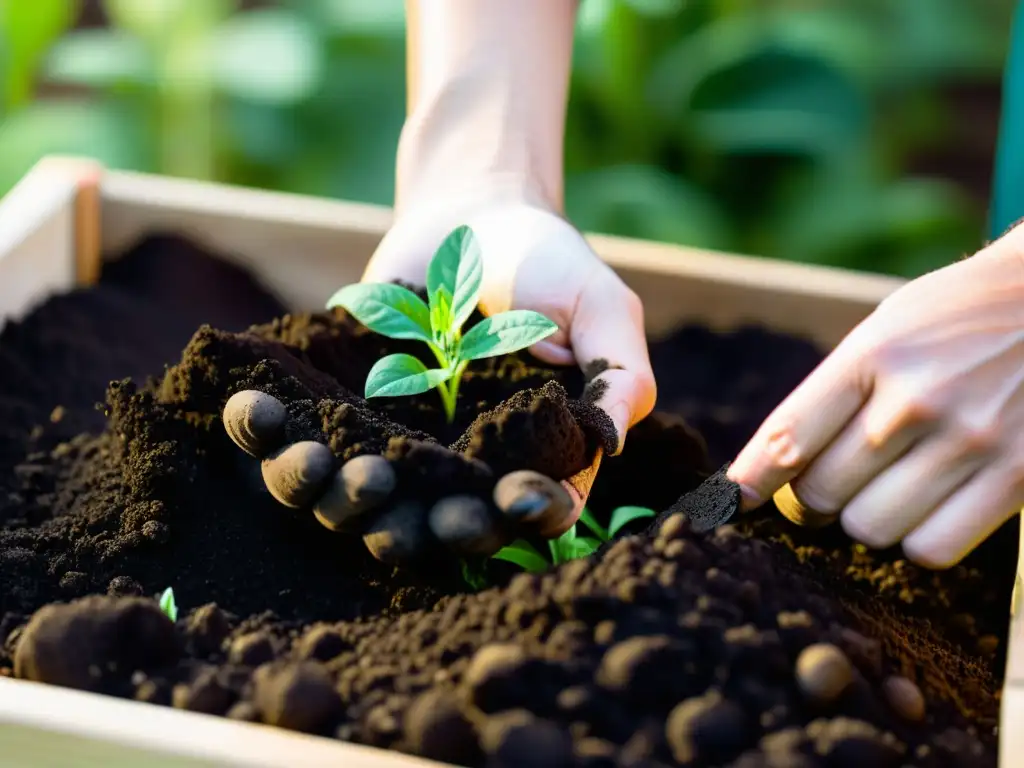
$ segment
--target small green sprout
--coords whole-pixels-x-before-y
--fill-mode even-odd
[[[624,506],[616,509],[612,514],[608,529],[603,528],[586,508],[581,514],[580,520],[595,536],[578,536],[575,525],[559,537],[548,542],[551,555],[550,564],[536,548],[525,540],[517,540],[495,553],[493,558],[510,562],[529,572],[542,572],[548,569],[551,564],[557,565],[593,554],[602,544],[611,540],[627,524],[637,519],[653,517],[657,514],[651,509],[635,506]]]
[[[391,338],[423,341],[430,349],[441,367],[429,370],[419,358],[406,354],[392,354],[381,359],[371,369],[365,382],[365,397],[412,396],[437,388],[449,423],[454,419],[460,379],[470,361],[514,352],[528,347],[557,331],[557,325],[539,313],[526,310],[513,310],[490,316],[463,333],[462,327],[477,306],[483,275],[480,245],[470,227],[460,226],[450,233],[433,256],[427,270],[427,304],[410,290],[393,283],[356,283],[340,289],[328,301],[327,308],[342,307],[370,330]]]
[[[173,622],[177,622],[178,611],[173,592],[173,588],[169,587],[164,590],[159,599],[159,606],[161,611]]]

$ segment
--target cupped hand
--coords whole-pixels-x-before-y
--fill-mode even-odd
[[[557,323],[559,331],[530,349],[533,355],[552,364],[577,364],[589,371],[600,370],[587,386],[615,426],[620,451],[627,429],[652,411],[655,393],[639,300],[592,251],[580,233],[562,218],[544,207],[518,199],[488,199],[485,192],[471,205],[437,204],[404,209],[380,244],[363,275],[363,282],[402,281],[423,286],[429,261],[448,233],[462,223],[471,227],[481,246],[483,265],[480,310],[489,315],[515,308],[538,311]],[[360,532],[374,556],[386,562],[404,563],[416,559],[426,529],[458,555],[488,555],[507,542],[509,530],[553,539],[568,530],[579,518],[601,461],[600,449],[590,467],[560,483],[533,471],[517,471],[497,480],[492,505],[501,519],[495,522],[487,504],[457,495],[440,501],[429,510],[416,511],[409,503],[396,503],[403,496],[385,458],[377,456],[362,456],[339,467],[327,447],[318,443],[287,444],[284,437],[285,406],[264,393],[245,391],[232,396],[222,416],[227,433],[242,450],[262,462],[262,484],[286,507],[311,509],[320,522],[334,531]]]
[[[587,385],[596,396],[595,404],[608,414],[619,438],[616,453],[622,449],[627,429],[651,413],[657,395],[644,332],[643,309],[639,299],[591,249],[582,235],[562,217],[540,205],[519,199],[487,201],[485,192],[482,198],[469,204],[436,205],[402,214],[381,243],[367,267],[362,280],[372,282],[399,280],[423,285],[428,263],[447,234],[462,223],[472,228],[481,248],[483,264],[480,310],[488,316],[516,308],[540,312],[558,325],[558,332],[530,348],[530,352],[543,361],[557,365],[577,364],[587,372],[600,371]],[[600,463],[600,452],[593,466],[563,484],[573,498],[573,513],[556,525],[543,528],[541,535],[554,538],[574,524],[583,508]]]
[[[1024,504],[1024,227],[1019,227],[970,258],[911,281],[885,299],[768,418],[730,466],[729,477],[743,487],[744,508],[758,507],[775,493],[777,503],[791,519],[818,524],[840,519],[847,534],[872,547],[882,548],[901,543],[908,558],[930,569],[954,566]]]

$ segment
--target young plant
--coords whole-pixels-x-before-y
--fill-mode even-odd
[[[437,387],[449,423],[453,422],[460,381],[469,361],[511,353],[530,346],[554,333],[558,325],[539,313],[527,310],[513,310],[489,316],[463,333],[463,326],[477,306],[483,273],[479,243],[469,226],[460,226],[450,233],[433,256],[427,270],[427,304],[410,290],[393,283],[358,283],[341,288],[329,300],[327,308],[341,307],[371,330],[391,338],[423,341],[439,363],[439,368],[429,368],[418,358],[408,354],[392,354],[381,359],[371,369],[365,382],[365,397],[412,396]]]
[[[159,599],[159,609],[173,622],[177,622],[178,611],[173,592],[173,588],[169,587],[164,590]]]
[[[649,517],[654,517],[656,513],[651,509],[634,506],[618,507],[613,513],[608,528],[603,528],[586,508],[581,514],[580,521],[594,533],[596,537],[578,536],[575,525],[559,537],[548,542],[551,558],[550,564],[536,548],[525,540],[517,540],[495,553],[493,558],[510,562],[529,572],[543,572],[552,565],[557,565],[593,554],[602,544],[611,540],[626,525],[633,520]]]
[[[607,542],[614,538],[623,527],[635,520],[645,518],[652,518],[656,516],[655,510],[637,506],[623,506],[614,510],[611,516],[608,528],[604,529],[594,518],[588,509],[583,509],[579,519],[603,542]]]

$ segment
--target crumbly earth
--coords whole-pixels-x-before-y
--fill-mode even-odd
[[[667,510],[650,528],[607,545],[593,557],[533,576],[496,566],[493,589],[467,594],[455,567],[395,572],[371,558],[360,541],[329,533],[310,517],[281,508],[253,481],[259,470],[223,434],[218,411],[231,392],[250,387],[274,393],[290,405],[289,438],[321,436],[339,456],[448,443],[491,464],[570,473],[603,435],[601,419],[585,404],[582,374],[540,367],[527,356],[511,356],[479,366],[466,380],[455,425],[448,428],[432,398],[399,399],[370,408],[355,395],[371,362],[399,346],[360,330],[341,314],[289,316],[249,279],[173,237],[149,239],[108,271],[101,286],[52,300],[0,334],[0,634],[0,672],[394,748],[466,765],[639,766],[994,766],[998,692],[1015,553],[1015,522],[956,570],[934,574],[911,567],[896,551],[870,553],[844,539],[840,530],[800,531],[769,509],[699,533],[698,519],[718,519],[735,500],[735,487],[709,471],[732,456],[759,421],[821,357],[809,344],[751,329],[725,335],[690,327],[652,346],[661,411],[631,431],[623,456],[605,460],[590,501],[599,518],[621,503]],[[913,680],[925,694],[925,721],[894,696],[893,673]],[[151,596],[173,585],[182,614],[176,626],[158,614]],[[432,465],[417,491],[428,497],[438,485]]]

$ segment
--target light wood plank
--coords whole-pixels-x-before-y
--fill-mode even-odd
[[[66,291],[74,287],[76,274],[75,255],[75,204],[77,187],[73,176],[57,171],[52,164],[39,164],[0,201],[0,325],[7,319],[19,319],[52,294]]]
[[[106,255],[121,253],[146,233],[168,229],[185,234],[224,254],[226,258],[251,270],[263,284],[294,310],[320,309],[337,287],[358,280],[366,263],[393,220],[390,208],[130,173],[109,172],[101,182],[103,247]],[[600,235],[587,235],[595,249],[645,301],[648,332],[659,336],[686,322],[701,321],[721,330],[753,322],[808,337],[829,349],[904,281],[890,277],[713,252]]]
[[[255,724],[90,693],[0,677],[0,764],[7,768],[199,768],[323,768],[330,766],[349,768],[436,768],[442,764],[402,754]]]

